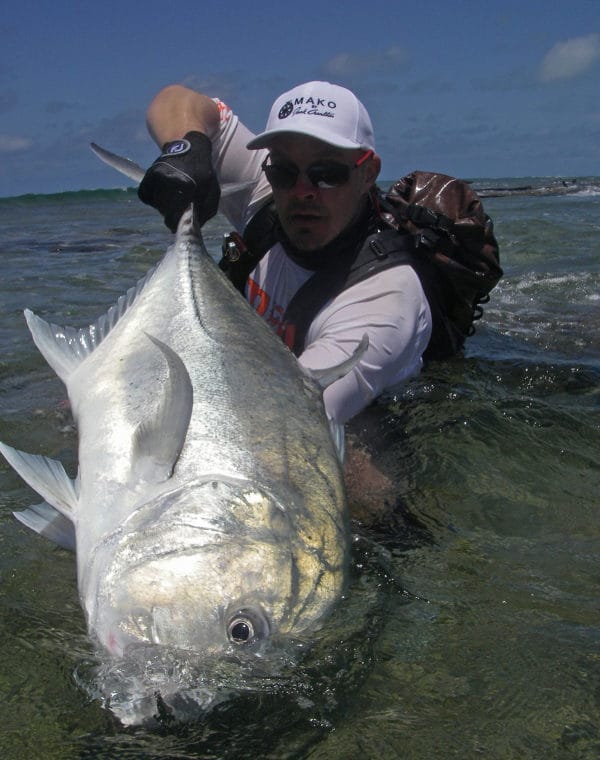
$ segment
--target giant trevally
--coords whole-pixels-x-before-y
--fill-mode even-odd
[[[268,650],[296,637],[305,638],[320,626],[342,593],[346,579],[349,533],[340,458],[341,432],[329,429],[319,388],[351,369],[367,342],[344,365],[316,377],[303,372],[294,356],[222,275],[204,247],[190,208],[183,216],[175,240],[157,266],[92,325],[79,330],[47,323],[30,311],[24,313],[37,348],[66,385],[79,436],[77,477],[72,481],[59,462],[0,444],[0,452],[45,502],[16,514],[23,523],[76,552],[79,594],[90,634],[109,655],[108,662],[127,663],[128,658],[148,661],[154,651],[183,652],[208,672],[214,662],[268,662]],[[154,674],[151,685],[138,677],[120,703],[118,678],[112,689],[112,707],[124,723],[136,723],[156,711],[155,691],[163,706],[184,686],[171,671],[169,677]]]

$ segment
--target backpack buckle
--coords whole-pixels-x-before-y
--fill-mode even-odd
[[[440,230],[451,237],[454,226],[454,221],[442,213],[438,213],[427,207],[413,203],[407,206],[405,210],[406,217],[417,226],[428,228],[435,230]]]
[[[224,235],[221,249],[223,259],[228,263],[236,262],[248,251],[247,247],[239,233],[233,231]]]
[[[415,236],[415,247],[424,246],[430,249],[434,249],[438,246],[440,239],[440,235],[431,228],[427,228],[419,231]]]
[[[375,255],[378,260],[385,260],[388,256],[388,252],[378,239],[377,237],[373,237],[369,242],[369,246]]]
[[[408,220],[412,222],[417,226],[421,227],[436,228],[438,225],[438,214],[427,207],[412,203],[406,206],[405,210],[405,214]]]

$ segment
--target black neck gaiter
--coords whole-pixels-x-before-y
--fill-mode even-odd
[[[288,256],[297,264],[309,270],[315,271],[339,266],[348,259],[353,257],[367,236],[373,232],[375,227],[375,214],[371,200],[367,199],[356,219],[335,238],[324,246],[316,250],[306,251],[299,250],[289,239],[281,227],[279,229],[279,240]]]

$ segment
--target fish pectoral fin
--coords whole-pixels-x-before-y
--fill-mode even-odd
[[[314,369],[308,368],[301,365],[301,369],[304,374],[319,385],[323,390],[337,380],[343,377],[351,371],[358,363],[368,348],[369,342],[368,336],[365,332],[360,342],[350,357],[339,364],[328,368]],[[344,426],[329,419],[329,426],[332,440],[338,455],[339,461],[343,464],[345,453],[345,431]]]
[[[69,520],[73,520],[78,501],[77,490],[74,481],[69,478],[60,462],[44,456],[29,454],[0,443],[0,451],[9,463],[28,484],[35,491],[59,512]]]
[[[18,512],[13,512],[14,517],[27,527],[57,544],[63,548],[74,552],[76,548],[75,528],[71,520],[46,502],[43,502]]]
[[[312,369],[305,367],[301,367],[303,373],[318,383],[324,389],[350,372],[358,363],[368,348],[369,342],[368,335],[365,333],[357,347],[349,358],[337,365],[331,367],[318,369]]]
[[[163,342],[146,333],[147,337],[152,341],[163,354],[168,364],[168,377],[154,415],[140,424],[134,433],[132,476],[133,481],[160,482],[166,480],[172,475],[174,467],[184,444],[192,412],[193,396],[192,383],[184,363],[177,353]]]

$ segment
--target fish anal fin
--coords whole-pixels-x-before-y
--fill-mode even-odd
[[[340,463],[344,463],[345,451],[345,430],[344,426],[329,419],[329,427],[333,443],[339,459]]]
[[[18,512],[13,512],[14,517],[24,525],[44,537],[49,539],[63,548],[74,552],[76,548],[75,528],[71,520],[46,502],[43,502]]]

